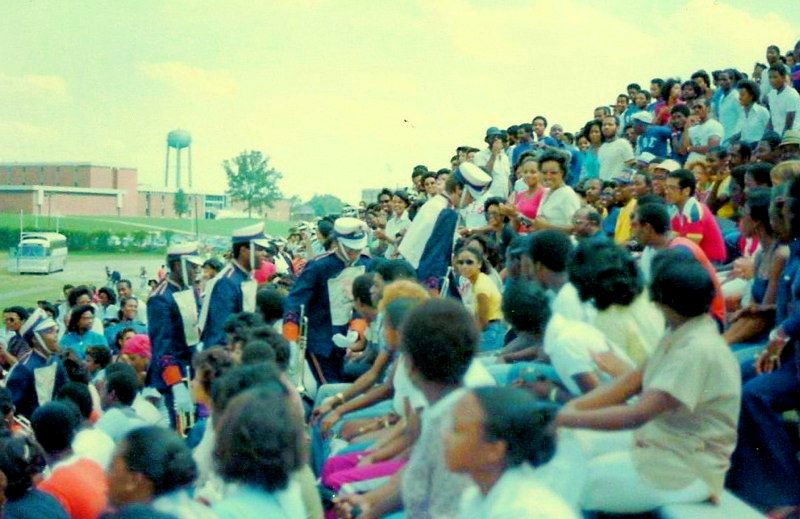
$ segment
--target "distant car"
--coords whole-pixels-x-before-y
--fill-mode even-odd
[[[108,246],[114,247],[118,247],[122,244],[122,240],[117,236],[113,235],[108,238],[107,242]]]

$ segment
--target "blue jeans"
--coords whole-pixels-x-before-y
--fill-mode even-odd
[[[726,484],[738,496],[751,504],[766,508],[800,504],[800,463],[796,457],[797,447],[784,427],[782,412],[798,408],[800,401],[800,381],[797,356],[794,352],[788,352],[783,357],[785,361],[778,370],[757,376],[743,386],[741,413],[738,428],[738,443],[731,460],[731,467],[728,473]]]
[[[500,321],[495,321],[487,324],[481,333],[480,340],[479,351],[482,352],[497,350],[503,347],[506,333],[506,326]]]

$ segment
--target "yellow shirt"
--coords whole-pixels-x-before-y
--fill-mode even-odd
[[[478,296],[482,294],[486,296],[488,301],[488,306],[487,321],[500,320],[503,318],[501,307],[502,296],[500,291],[492,280],[485,273],[480,273],[473,287],[473,294],[475,302],[475,310],[477,314],[477,306]]]
[[[614,235],[614,239],[615,243],[622,245],[629,241],[632,235],[631,228],[631,217],[636,207],[636,199],[631,199],[619,212],[616,223]]]

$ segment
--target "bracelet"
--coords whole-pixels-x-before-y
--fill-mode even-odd
[[[558,390],[554,387],[550,392],[548,398],[550,402],[556,403],[557,401],[557,394]]]
[[[791,339],[785,334],[784,330],[779,327],[773,329],[769,335],[769,341],[780,341],[785,344]]]

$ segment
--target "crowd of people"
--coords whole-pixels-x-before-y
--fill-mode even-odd
[[[735,69],[694,73],[688,81],[655,78],[646,90],[633,83],[574,134],[538,115],[529,123],[487,129],[484,149],[459,145],[448,169],[413,168],[411,189],[382,190],[376,201],[293,228],[287,237],[266,236],[261,223],[234,231],[225,261],[200,256],[196,242],[169,246],[159,279],[146,294],[144,269],[138,290],[118,274],[101,288],[65,285],[61,301],[5,307],[0,398],[0,500],[6,517],[291,518],[578,517],[583,512],[642,513],[677,503],[719,503],[728,491],[774,518],[800,513],[800,467],[797,422],[800,319],[800,42],[785,56],[773,45],[749,78]]]

